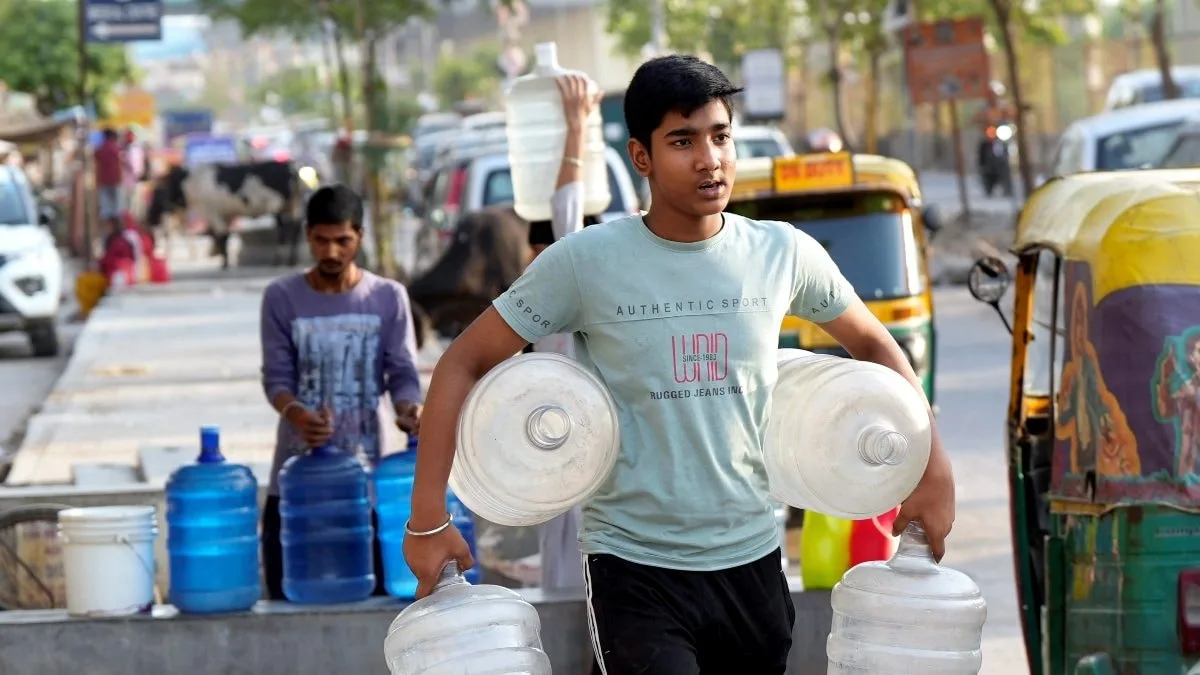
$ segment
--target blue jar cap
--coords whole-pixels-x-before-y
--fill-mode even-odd
[[[200,428],[200,454],[197,460],[200,463],[217,463],[224,462],[225,459],[220,449],[220,430],[218,426],[214,425],[205,425]]]

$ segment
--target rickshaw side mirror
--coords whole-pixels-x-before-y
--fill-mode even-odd
[[[935,233],[941,230],[944,224],[941,211],[936,204],[927,204],[922,208],[921,215],[922,222],[925,228],[931,233]]]
[[[1011,281],[1011,275],[1003,261],[993,256],[987,256],[977,260],[969,272],[967,282],[969,291],[975,299],[995,307],[1007,291]]]

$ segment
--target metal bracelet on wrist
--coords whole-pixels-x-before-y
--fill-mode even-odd
[[[452,516],[447,514],[446,520],[439,526],[430,530],[424,531],[416,531],[411,529],[407,521],[405,525],[405,534],[416,537],[427,537],[435,535],[449,528],[452,523]]]

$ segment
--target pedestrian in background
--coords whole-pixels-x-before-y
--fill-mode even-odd
[[[373,465],[382,457],[378,410],[384,392],[391,396],[398,426],[406,433],[416,433],[420,418],[420,384],[416,364],[416,344],[406,287],[362,269],[355,262],[363,238],[363,200],[345,185],[334,185],[317,189],[306,205],[306,236],[315,264],[310,270],[274,280],[264,293],[261,311],[262,378],[266,398],[280,415],[276,447],[262,519],[262,545],[264,573],[269,598],[283,600],[278,475],[283,463],[292,456],[327,443],[345,452],[359,453]],[[380,547],[375,540],[376,595],[384,595]]]
[[[119,228],[119,215],[122,209],[122,199],[121,194],[124,172],[123,166],[124,160],[118,134],[114,129],[104,129],[102,143],[95,149],[93,157],[95,168],[95,182],[98,204],[99,218],[111,229]]]

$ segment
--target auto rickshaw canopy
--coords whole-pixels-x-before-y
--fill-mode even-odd
[[[817,153],[769,158],[750,158],[737,161],[737,176],[731,197],[732,201],[745,201],[772,196],[851,192],[885,189],[901,195],[908,201],[910,207],[919,207],[921,202],[920,186],[914,170],[901,160],[874,155],[839,152],[835,153]]]
[[[1019,254],[1034,250],[1049,249],[1065,259],[1087,263],[1091,268],[1094,303],[1111,293],[1129,287],[1151,284],[1200,284],[1200,225],[1200,168],[1080,174],[1054,179],[1032,193],[1020,215],[1013,252]]]

